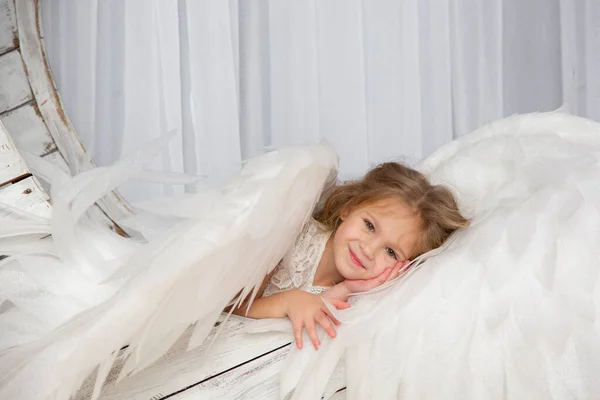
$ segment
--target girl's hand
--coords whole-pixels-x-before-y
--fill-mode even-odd
[[[332,339],[337,335],[334,326],[340,325],[339,321],[333,317],[330,312],[324,304],[320,296],[295,289],[286,293],[285,308],[286,314],[292,323],[297,348],[301,349],[303,345],[302,340],[302,329],[305,328],[315,348],[318,349],[320,345],[316,329],[316,324],[320,325]],[[349,304],[343,301],[333,299],[329,301],[338,309],[344,309],[349,307]]]
[[[411,261],[407,260],[405,261],[396,263],[393,268],[386,268],[382,273],[375,277],[369,279],[361,280],[350,280],[348,279],[342,282],[345,287],[349,293],[357,293],[364,292],[368,291],[385,283],[397,277],[400,270],[407,265]]]

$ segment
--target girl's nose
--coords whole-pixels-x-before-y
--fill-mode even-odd
[[[375,244],[373,240],[368,240],[361,242],[360,246],[363,253],[368,260],[372,260],[374,256],[375,252]]]

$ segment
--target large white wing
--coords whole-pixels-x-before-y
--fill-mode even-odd
[[[144,210],[159,214],[160,224],[133,221],[150,241],[138,243],[91,225],[85,218],[85,210],[98,198],[141,170],[142,162],[149,154],[143,151],[112,167],[87,172],[74,178],[58,173],[53,176],[53,220],[3,227],[3,237],[13,240],[21,236],[20,251],[0,263],[0,399],[68,399],[94,369],[99,366],[97,390],[109,371],[119,349],[126,345],[130,355],[121,374],[129,374],[147,366],[167,351],[189,325],[197,323],[190,346],[200,345],[225,306],[241,291],[240,299],[252,294],[291,245],[312,211],[324,186],[335,179],[338,157],[328,145],[282,149],[248,161],[239,175],[221,189],[159,201],[145,203]],[[51,241],[27,241],[31,234],[38,232],[53,233]],[[151,146],[150,152],[155,152],[163,144],[159,141]],[[156,225],[167,231],[150,231]],[[0,237],[0,255],[4,243]]]
[[[580,118],[558,113],[515,116],[489,125],[446,146],[423,162],[421,169],[436,183],[445,183],[455,188],[464,209],[474,220],[473,226],[458,233],[440,254],[430,258],[417,269],[388,288],[357,298],[350,309],[336,313],[343,322],[334,340],[323,335],[323,344],[318,351],[292,350],[282,375],[283,395],[296,387],[293,399],[318,399],[338,361],[345,355],[348,399],[600,399],[600,124]]]

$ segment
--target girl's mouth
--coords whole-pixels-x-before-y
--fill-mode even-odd
[[[351,261],[358,267],[363,268],[361,269],[366,269],[357,256],[353,253],[351,249],[349,249],[349,253]]]

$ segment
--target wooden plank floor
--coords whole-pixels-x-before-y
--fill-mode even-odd
[[[188,329],[168,353],[155,363],[137,374],[118,380],[120,370],[125,360],[118,358],[114,365],[100,396],[101,400],[135,400],[184,399],[188,400],[223,399],[279,399],[279,374],[283,367],[284,361],[291,347],[290,338],[282,334],[247,334],[242,331],[249,320],[235,315],[222,325],[215,327],[203,345],[190,351],[185,351],[193,329]],[[86,400],[90,397],[95,378],[91,376],[84,384],[74,400]],[[343,374],[337,371],[327,391],[334,392],[344,387]],[[208,346],[220,328],[219,334],[207,353]],[[335,398],[343,398],[343,390]]]

